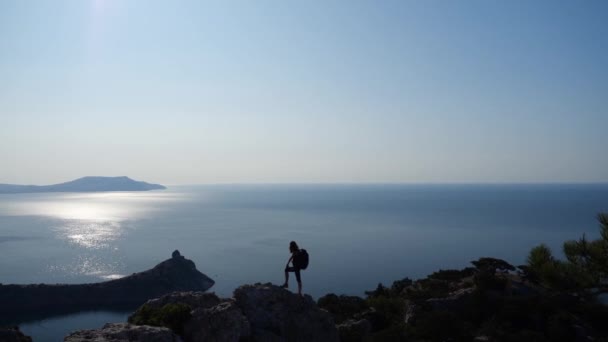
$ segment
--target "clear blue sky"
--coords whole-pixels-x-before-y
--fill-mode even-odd
[[[2,0],[0,4],[0,183],[53,183],[87,175],[127,175],[137,179],[172,184],[239,182],[586,182],[608,181],[608,1],[193,1],[111,0]]]

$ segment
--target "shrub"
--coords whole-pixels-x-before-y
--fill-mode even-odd
[[[183,326],[191,317],[191,309],[188,305],[180,303],[169,303],[160,308],[154,308],[145,304],[140,308],[136,314],[129,319],[130,324],[143,325],[160,326],[169,328],[178,334],[183,334]]]
[[[484,271],[494,273],[497,271],[506,272],[511,271],[515,271],[515,267],[503,260],[494,258],[485,257],[471,262],[479,271]]]
[[[390,290],[387,288],[381,283],[379,283],[376,289],[371,291],[365,291],[365,294],[369,297],[376,297],[383,296],[385,297],[390,295]]]
[[[318,306],[330,312],[334,318],[335,323],[339,324],[348,319],[352,318],[355,314],[360,313],[368,309],[369,307],[364,299],[359,297],[342,295],[338,296],[334,294],[328,294],[318,299]]]
[[[440,270],[429,275],[428,278],[437,280],[450,281],[450,282],[455,281],[461,280],[465,278],[473,276],[475,273],[475,269],[470,267],[460,270],[455,270],[451,269],[445,270]]]
[[[401,295],[407,287],[411,286],[413,282],[411,279],[406,277],[400,280],[394,281],[390,289],[391,295],[396,296]]]

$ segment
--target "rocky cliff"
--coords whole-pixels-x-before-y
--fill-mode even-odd
[[[110,330],[108,325],[101,329],[75,332],[65,338],[65,342],[104,341],[123,341],[115,336],[126,336],[138,326],[148,330],[153,326],[162,326],[171,328],[184,342],[215,341],[235,342],[240,341],[293,341],[297,342],[312,341],[339,341],[338,333],[332,317],[328,312],[319,308],[309,295],[299,296],[277,286],[269,284],[242,285],[236,289],[232,298],[219,298],[214,294],[198,292],[176,292],[147,302],[129,317],[129,324],[120,325],[123,332],[118,335],[115,324]],[[157,336],[159,341],[172,341],[165,331],[159,331]],[[145,338],[134,337],[128,341],[147,341],[154,337],[148,334]]]
[[[149,301],[138,309],[129,319],[130,326],[158,326],[168,328],[184,342],[213,341],[336,341],[350,342],[373,341],[540,341],[586,342],[607,340],[608,329],[605,323],[608,318],[608,307],[597,302],[590,293],[558,290],[539,285],[530,275],[499,259],[483,258],[472,262],[474,266],[459,270],[440,270],[424,278],[413,281],[407,278],[396,281],[389,288],[379,284],[375,290],[366,292],[366,298],[329,294],[320,298],[316,304],[309,296],[301,297],[271,284],[244,285],[236,289],[232,298],[221,299],[211,293],[189,292],[174,293]],[[69,342],[94,341],[75,339],[81,332],[65,339]],[[115,342],[120,340],[108,338],[93,340],[99,342]]]
[[[19,317],[23,319],[48,316],[57,313],[63,313],[91,309],[134,308],[151,298],[155,298],[174,291],[205,291],[214,285],[214,281],[196,269],[194,262],[185,258],[176,250],[171,258],[160,263],[151,269],[122,278],[110,281],[97,283],[72,285],[62,284],[50,285],[46,284],[30,285],[0,285],[0,320],[6,321],[10,318]]]

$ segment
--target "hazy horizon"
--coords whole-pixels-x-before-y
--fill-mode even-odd
[[[516,182],[506,181],[484,182],[473,181],[453,182],[395,182],[375,181],[353,182],[338,181],[326,182],[226,182],[204,183],[160,183],[152,180],[148,180],[124,175],[118,176],[89,175],[85,176],[53,183],[29,183],[25,184],[9,183],[0,183],[0,185],[32,185],[37,186],[54,185],[68,182],[85,177],[128,177],[135,181],[140,181],[172,187],[205,186],[239,185],[246,186],[291,186],[307,186],[305,185],[316,186],[331,185],[340,186],[375,185],[380,186],[385,185],[389,186],[393,185],[397,186],[401,185],[406,186],[464,186],[468,185],[475,186],[481,186],[486,185],[490,186],[511,185],[516,186],[520,185],[524,186],[528,185],[532,186],[537,185],[608,185],[608,181],[559,181],[555,182],[541,181]]]
[[[0,161],[0,183],[41,185],[59,183],[90,175],[121,176],[166,185],[289,183],[608,183],[608,159],[605,154],[608,99],[608,1],[567,2],[539,1],[486,2],[397,1],[375,2],[246,2],[68,0],[10,1],[0,2]]]

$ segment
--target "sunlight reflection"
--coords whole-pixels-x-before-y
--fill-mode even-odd
[[[95,249],[110,248],[112,242],[120,238],[125,233],[119,221],[101,221],[79,220],[66,220],[65,222],[54,229],[62,239],[66,240],[70,243],[89,249]]]
[[[74,276],[88,276],[98,278],[104,280],[109,280],[118,279],[126,276],[117,272],[125,267],[122,262],[116,261],[116,257],[111,259],[115,261],[108,261],[106,257],[98,255],[90,255],[86,253],[76,257],[71,263],[58,265],[57,264],[48,266],[48,271],[53,274],[68,274]]]
[[[109,192],[105,193],[95,193],[77,194],[73,193],[63,194],[46,194],[31,197],[33,198],[6,204],[6,208],[0,208],[0,213],[5,215],[32,216],[48,216],[63,219],[90,220],[102,220],[119,221],[129,219],[134,219],[144,216],[152,211],[164,210],[163,203],[185,200],[185,196],[169,193],[144,193],[122,192]]]
[[[125,277],[125,275],[117,274],[110,274],[108,275],[101,275],[101,278],[107,280],[114,280],[119,279]]]
[[[150,218],[160,211],[171,210],[167,203],[188,199],[187,195],[165,192],[106,192],[102,193],[63,193],[18,195],[19,201],[2,201],[0,207],[0,215],[21,216],[40,216],[53,218],[50,228],[56,238],[64,242],[74,250],[74,259],[68,263],[58,264],[51,260],[47,270],[53,275],[60,275],[79,279],[91,277],[101,280],[111,280],[123,277],[124,264],[118,261],[121,254],[120,243],[128,232],[132,222],[142,218]]]

